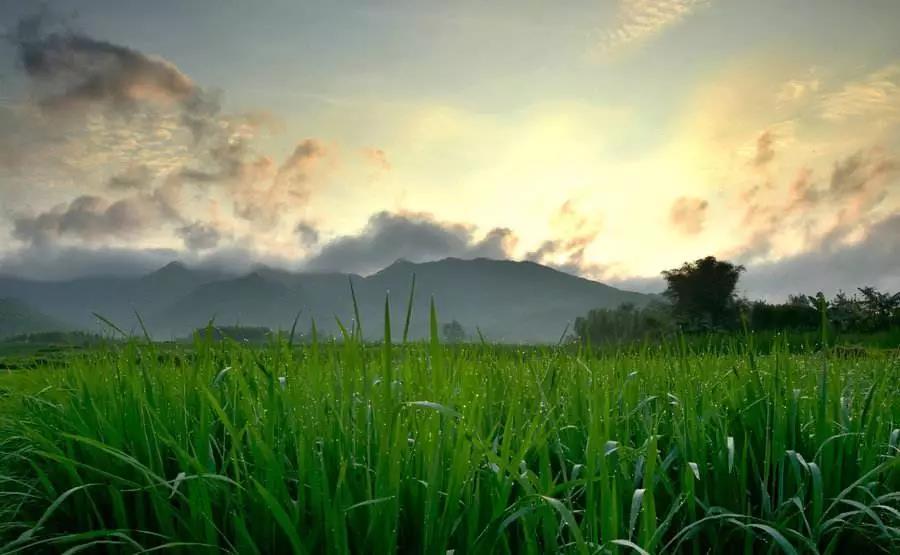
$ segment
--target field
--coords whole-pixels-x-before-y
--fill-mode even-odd
[[[800,352],[776,341],[763,355],[749,337],[737,338],[730,348],[703,349],[680,343],[610,352],[569,346],[516,348],[482,344],[440,345],[434,324],[431,342],[364,344],[353,331],[340,342],[316,340],[297,345],[283,337],[262,348],[198,337],[192,345],[161,345],[140,339],[95,346],[29,370],[0,370],[0,544],[2,553],[67,552],[391,553],[631,553],[843,553],[855,549],[896,553],[900,546],[900,363],[893,353]]]

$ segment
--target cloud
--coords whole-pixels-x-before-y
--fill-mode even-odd
[[[889,65],[870,74],[859,80],[846,83],[840,90],[822,95],[819,101],[819,111],[822,118],[834,122],[841,122],[851,119],[860,119],[874,116],[880,119],[881,125],[900,116],[900,65]]]
[[[319,232],[311,223],[304,221],[299,221],[293,230],[298,237],[302,246],[309,248],[318,244],[319,238]]]
[[[868,154],[859,151],[843,160],[835,163],[832,173],[827,193],[836,200],[849,200],[853,197],[865,191],[879,178],[896,170],[897,166],[894,160],[886,157],[881,152],[875,152]]]
[[[112,176],[107,183],[108,188],[115,190],[120,190],[135,189],[139,190],[144,189],[151,183],[155,177],[149,168],[146,165],[140,164],[129,167],[123,172]]]
[[[534,250],[527,253],[524,259],[544,264],[569,273],[583,275],[590,275],[598,272],[598,266],[587,262],[585,258],[585,251],[593,242],[601,230],[601,223],[599,219],[590,220],[578,211],[574,202],[570,199],[563,203],[551,218],[551,225],[557,238],[545,240]]]
[[[680,197],[673,202],[670,212],[670,223],[678,230],[682,233],[688,235],[697,235],[702,231],[706,217],[708,206],[708,201],[698,198],[684,197]]]
[[[310,258],[304,266],[307,270],[320,271],[343,271],[366,273],[378,270],[401,258],[416,262],[440,259],[447,257],[471,258],[482,257],[502,259],[509,257],[509,250],[516,239],[510,230],[496,227],[480,240],[475,238],[473,227],[462,224],[437,221],[428,213],[392,213],[383,211],[372,215],[364,229],[357,234],[339,237],[325,244],[319,253]]]
[[[234,214],[238,217],[256,224],[262,228],[270,228],[278,224],[285,210],[305,205],[310,193],[310,183],[318,166],[331,154],[325,144],[316,139],[306,139],[298,143],[281,165],[277,165],[271,157],[256,155],[245,140],[239,137],[223,136],[224,141],[211,147],[207,154],[209,165],[207,169],[183,168],[179,175],[186,180],[203,185],[223,185],[233,198]]]
[[[738,284],[739,293],[752,299],[765,298],[774,301],[784,301],[789,295],[800,293],[812,294],[821,291],[830,296],[840,290],[855,292],[857,287],[871,285],[883,290],[900,291],[900,214],[894,214],[871,225],[859,240],[848,244],[833,243],[823,245],[818,249],[783,258],[775,261],[752,263],[748,265]],[[642,292],[658,293],[666,289],[665,281],[658,276],[607,280],[608,284],[624,289]]]
[[[585,265],[585,251],[595,238],[596,234],[589,234],[563,239],[553,239],[542,242],[536,250],[529,252],[525,255],[526,260],[537,262],[575,274],[591,273],[592,267]]]
[[[0,254],[0,276],[18,276],[23,278],[54,281],[96,276],[140,276],[156,270],[173,261],[180,261],[192,268],[217,271],[229,275],[243,275],[262,265],[277,268],[296,269],[296,262],[265,254],[249,248],[226,246],[207,250],[191,251],[163,248],[99,247],[71,245],[40,244]]]
[[[34,201],[37,206],[30,214],[18,209],[7,211],[0,223],[9,226],[12,237],[30,245],[55,243],[98,246],[128,244],[184,245],[187,253],[217,249],[227,241],[254,242],[254,249],[287,252],[291,228],[284,222],[295,221],[325,174],[321,169],[335,167],[335,149],[314,138],[300,140],[282,161],[257,150],[263,133],[279,130],[279,122],[266,112],[223,113],[221,92],[202,88],[170,61],[65,28],[52,28],[44,11],[38,16],[22,19],[9,35],[26,86],[16,104],[0,105],[0,126],[11,133],[0,133],[0,165],[19,181],[0,189],[0,204]]]
[[[894,214],[870,226],[861,240],[850,244],[824,244],[820,249],[764,264],[750,265],[738,285],[752,297],[764,297],[772,299],[785,299],[789,294],[824,292],[830,295],[838,290],[853,291],[858,287],[869,285],[894,292],[900,289],[900,214]]]
[[[708,0],[619,0],[619,11],[615,26],[600,33],[598,48],[601,53],[614,51],[627,46],[647,40],[684,20],[698,9],[708,4]]]
[[[471,256],[501,259],[509,258],[512,251],[518,242],[518,239],[513,231],[509,228],[498,228],[492,229],[479,241],[470,249]]]
[[[67,204],[61,204],[50,210],[34,215],[19,215],[13,219],[13,235],[18,239],[31,244],[46,244],[67,236],[86,242],[96,242],[111,238],[136,237],[149,230],[167,223],[182,221],[177,207],[179,192],[177,185],[169,184],[159,188],[148,194],[142,193],[114,201],[95,195],[81,195]]]
[[[176,234],[183,239],[185,246],[192,251],[206,250],[211,249],[217,246],[222,238],[222,233],[213,224],[197,221],[185,226],[180,227],[176,230]]]
[[[391,171],[392,167],[391,163],[388,160],[385,151],[379,148],[367,148],[362,151],[364,156],[376,169],[384,171]]]
[[[28,279],[63,280],[89,276],[133,276],[145,274],[161,267],[179,257],[179,252],[172,249],[94,248],[75,246],[62,247],[50,244],[39,244],[0,255],[1,275],[21,276]]]
[[[26,74],[38,85],[38,104],[45,110],[52,112],[80,111],[92,106],[99,106],[125,113],[142,103],[181,104],[188,110],[194,109],[200,92],[196,85],[173,64],[161,58],[149,56],[132,49],[71,32],[58,32],[46,33],[46,19],[43,14],[21,20],[18,24],[13,39],[18,51],[20,63]]]
[[[306,139],[295,146],[293,152],[285,161],[279,169],[279,175],[283,175],[287,178],[295,178],[304,179],[310,168],[314,164],[325,155],[327,150],[321,142],[315,139]]]
[[[771,131],[767,130],[759,135],[756,142],[756,149],[754,157],[752,161],[752,165],[757,168],[764,168],[775,156],[775,152],[773,147],[775,140],[775,136]]]
[[[853,233],[863,230],[880,217],[876,214],[888,195],[898,169],[897,161],[881,149],[875,148],[856,152],[834,162],[827,179],[818,178],[811,168],[802,167],[784,190],[771,183],[746,190],[742,198],[744,209],[742,228],[748,235],[744,241],[724,254],[746,262],[772,255],[776,242],[784,239],[785,234],[802,242],[802,250],[808,251],[847,241]]]
[[[282,214],[286,211],[306,204],[310,194],[310,182],[315,172],[324,159],[329,156],[329,151],[321,141],[314,139],[306,139],[297,144],[291,154],[274,173],[271,160],[267,158],[257,159],[253,164],[241,166],[242,176],[235,191],[234,211],[237,216],[266,228],[273,226],[279,222]]]
[[[819,89],[821,85],[821,81],[813,75],[803,78],[791,79],[782,84],[775,96],[776,107],[784,108],[806,99],[811,95],[816,93]]]

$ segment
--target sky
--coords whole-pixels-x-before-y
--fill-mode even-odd
[[[401,257],[415,261],[457,256],[533,260],[582,276],[637,290],[660,290],[660,271],[709,254],[746,265],[741,291],[751,297],[783,298],[794,292],[850,290],[865,285],[900,290],[900,2],[893,0],[661,0],[390,2],[74,1],[45,3],[0,0],[0,273],[55,280],[96,273],[136,273],[178,258],[190,264],[247,268],[260,263],[298,270],[372,273]]]

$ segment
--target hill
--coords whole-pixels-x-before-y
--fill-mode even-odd
[[[289,329],[297,313],[301,312],[300,332],[307,332],[313,318],[322,334],[338,334],[336,317],[349,327],[354,316],[350,282],[355,289],[365,337],[379,339],[383,332],[384,298],[389,293],[395,337],[401,334],[413,274],[417,275],[410,334],[414,339],[427,335],[429,302],[434,297],[441,322],[459,321],[469,336],[475,338],[479,329],[488,340],[506,342],[555,342],[575,318],[593,308],[614,307],[627,302],[642,306],[654,297],[625,291],[534,263],[484,259],[465,260],[450,258],[434,262],[414,263],[402,259],[370,276],[339,273],[300,273],[261,267],[246,275],[230,275],[188,268],[178,262],[137,278],[90,278],[61,282],[42,282],[0,277],[0,296],[16,296],[45,313],[84,326],[93,325],[92,311],[102,314],[124,329],[138,329],[134,312],[139,311],[153,334],[160,338],[182,336],[214,319],[217,324]]]
[[[607,285],[575,276],[532,262],[482,259],[466,260],[450,258],[444,260],[416,264],[402,260],[363,280],[361,289],[366,297],[377,301],[378,306],[363,315],[363,322],[380,323],[376,315],[383,312],[383,296],[390,291],[394,308],[392,320],[401,327],[413,272],[416,276],[415,310],[412,327],[415,336],[425,335],[427,328],[428,308],[431,298],[435,298],[441,322],[459,321],[470,337],[475,337],[477,327],[489,340],[505,342],[546,342],[558,340],[569,324],[592,308],[617,306],[623,303],[646,304],[652,296],[620,290]]]
[[[59,321],[17,299],[9,298],[0,298],[0,338],[12,337],[18,335],[63,330],[68,327]]]

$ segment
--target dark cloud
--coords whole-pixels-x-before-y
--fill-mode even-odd
[[[296,224],[294,231],[300,241],[301,245],[308,248],[316,245],[319,240],[319,233],[315,226],[308,222],[304,221],[301,221]]]
[[[178,190],[201,193],[184,197],[195,207],[200,198],[228,197],[233,204],[227,214],[251,222],[258,233],[277,228],[283,217],[295,217],[315,187],[318,169],[331,154],[325,144],[313,138],[300,141],[282,164],[254,149],[260,132],[278,130],[279,122],[266,112],[222,113],[222,93],[202,88],[170,61],[51,23],[46,9],[38,15],[20,20],[6,37],[17,55],[18,66],[27,81],[22,93],[29,95],[15,110],[0,105],[0,126],[16,131],[0,135],[0,169],[12,169],[31,178],[45,171],[47,182],[60,176],[86,184],[71,194],[75,199],[51,209],[39,205],[35,214],[9,213],[15,238],[30,244],[44,244],[65,238],[100,246],[105,240],[139,237],[162,226],[192,249],[209,250],[224,240],[218,228],[195,222],[195,218],[221,219],[197,214],[186,220],[179,213]],[[109,177],[109,169],[124,170]]]
[[[155,177],[149,168],[145,165],[135,165],[122,172],[111,177],[107,183],[108,188],[115,190],[126,190],[130,189],[141,190],[146,189],[152,182]]]
[[[756,149],[752,165],[757,168],[761,168],[767,165],[775,156],[774,146],[775,136],[771,131],[767,130],[760,134],[756,142]]]
[[[297,262],[261,254],[251,249],[231,246],[199,251],[187,251],[171,249],[149,249],[73,246],[63,246],[51,244],[31,245],[31,246],[0,255],[0,275],[43,280],[62,280],[94,276],[135,276],[144,275],[160,268],[173,261],[180,261],[192,268],[215,271],[229,275],[243,275],[261,266],[296,270]]]
[[[738,284],[739,293],[752,299],[763,298],[773,301],[784,301],[790,295],[800,293],[812,294],[821,291],[830,296],[839,291],[855,292],[856,288],[871,285],[886,291],[900,291],[900,214],[895,214],[872,225],[861,240],[851,244],[828,244],[815,251],[807,252],[775,261],[762,263],[749,263]],[[610,285],[627,290],[654,293],[659,293],[665,289],[666,283],[660,276],[648,277],[618,278],[605,281]]]
[[[18,239],[31,244],[46,244],[63,237],[71,237],[87,242],[93,242],[110,238],[139,236],[143,232],[169,222],[179,222],[181,218],[176,208],[178,191],[169,186],[163,186],[148,194],[143,193],[113,201],[94,195],[82,195],[67,204],[61,205],[45,212],[30,216],[21,215],[13,219],[13,235]]]
[[[501,259],[510,257],[508,251],[514,238],[510,229],[497,228],[489,232],[485,238],[476,241],[471,227],[461,224],[436,221],[431,215],[422,213],[398,213],[380,212],[371,216],[366,226],[359,234],[339,237],[324,245],[321,251],[306,262],[305,267],[310,270],[322,271],[337,270],[366,273],[380,269],[401,258],[413,261],[437,260],[447,257],[472,258],[481,257]]]
[[[853,155],[841,161],[836,162],[833,168],[827,192],[834,200],[850,200],[854,197],[867,191],[876,180],[895,171],[897,166],[894,160],[885,156],[880,152],[874,152],[867,154],[862,152],[858,152]]]
[[[218,126],[222,93],[218,91],[198,91],[186,98],[182,103],[183,109],[181,116],[181,123],[190,131],[194,140],[197,144],[206,137],[221,131]]]
[[[150,250],[107,248],[64,247],[47,244],[31,246],[0,256],[0,274],[24,277],[30,279],[55,280],[63,280],[89,276],[132,276],[141,275],[157,269],[178,258],[179,253],[170,249],[158,249]]]
[[[178,228],[175,233],[182,238],[186,247],[192,251],[206,250],[211,249],[217,246],[222,238],[222,234],[214,225],[197,221]]]
[[[474,246],[473,252],[482,252],[476,256],[482,256],[488,258],[507,258],[512,250],[515,246],[518,240],[513,231],[509,228],[498,228],[490,230],[485,237]]]
[[[773,262],[749,266],[739,285],[750,297],[765,297],[777,300],[799,292],[810,293],[822,291],[830,295],[841,289],[852,292],[858,287],[869,285],[892,291],[900,290],[900,214],[895,214],[871,226],[862,240],[851,245],[823,245],[821,249]]]
[[[199,93],[196,85],[172,64],[164,59],[149,56],[129,48],[71,32],[46,32],[46,19],[42,14],[21,20],[17,26],[14,38],[22,68],[33,81],[40,85],[38,102],[45,109],[53,111],[77,109],[93,105],[99,105],[121,111],[133,110],[136,105],[145,102],[170,103],[187,103]]]
[[[699,234],[702,230],[704,225],[708,203],[706,200],[688,197],[680,197],[674,201],[670,211],[670,221],[673,226],[684,234],[691,235]]]
[[[261,131],[278,128],[278,123],[269,113],[253,112],[234,115],[219,115],[218,102],[202,108],[194,108],[196,102],[193,98],[189,103],[190,109],[182,115],[182,123],[190,129],[197,143],[203,139],[200,152],[195,152],[196,158],[194,166],[182,168],[182,177],[202,183],[215,182],[238,184],[247,180],[253,166],[263,163],[274,165],[269,158],[257,155],[251,147],[251,142]],[[204,167],[196,166],[204,163]]]
[[[242,182],[248,174],[248,167],[255,163],[262,163],[266,160],[255,162],[251,161],[252,153],[246,140],[233,140],[224,133],[219,141],[208,148],[205,154],[208,160],[206,169],[200,169],[192,167],[183,167],[179,173],[180,177],[190,181],[201,183],[217,183]]]

